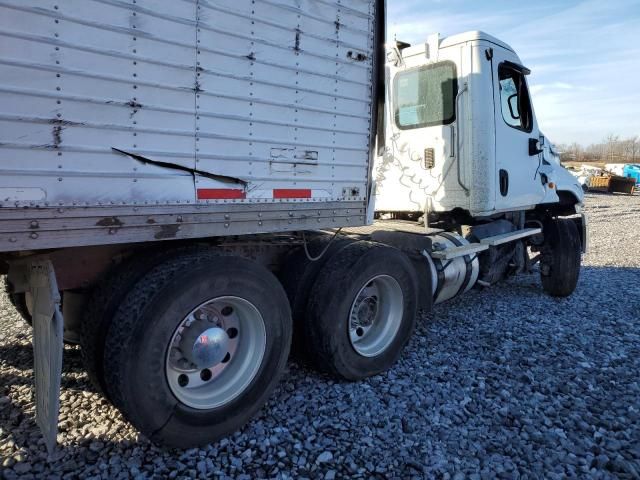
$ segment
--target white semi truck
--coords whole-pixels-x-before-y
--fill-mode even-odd
[[[525,79],[529,72],[508,45],[477,31],[413,46],[396,42],[385,49],[384,0],[177,0],[169,3],[150,0],[5,0],[0,3],[0,259],[10,299],[33,328],[37,421],[51,449],[56,438],[63,342],[79,342],[87,374],[95,386],[135,427],[157,443],[182,447],[210,442],[239,428],[266,402],[286,362],[291,344],[303,360],[339,378],[358,380],[385,370],[395,362],[412,333],[418,308],[428,309],[477,285],[488,285],[539,262],[543,289],[555,297],[574,291],[587,238],[581,188],[561,166],[549,142],[539,132]]]

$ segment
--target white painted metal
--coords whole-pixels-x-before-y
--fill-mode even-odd
[[[500,245],[524,238],[536,235],[542,233],[542,228],[526,228],[524,229],[484,238],[480,240],[480,243],[489,246],[496,246]]]
[[[478,253],[489,249],[489,245],[480,244],[474,243],[469,244],[456,247],[449,248],[445,250],[439,251],[433,251],[431,255],[434,259],[445,260],[451,260],[455,258],[466,256]]]
[[[496,154],[496,182],[498,182],[498,173],[501,169],[508,173],[508,192],[502,194],[498,186],[495,190],[495,210],[512,210],[520,208],[531,208],[543,201],[547,190],[554,191],[542,182],[540,169],[542,165],[542,154],[530,156],[529,147],[529,139],[540,140],[540,132],[532,105],[531,106],[531,122],[530,131],[523,131],[509,125],[505,119],[510,115],[502,98],[508,94],[501,87],[498,75],[501,65],[506,62],[522,65],[521,61],[512,49],[500,48],[494,48],[489,72],[493,72],[494,81],[493,90]],[[524,116],[524,112],[520,112],[520,116]]]
[[[442,39],[430,35],[428,42],[404,49],[400,59],[392,51],[388,57],[389,76],[386,111],[387,141],[385,153],[377,159],[374,171],[376,184],[376,210],[386,212],[444,212],[459,208],[469,211],[474,216],[490,215],[497,212],[531,208],[540,203],[558,202],[557,190],[571,192],[579,202],[584,197],[575,181],[569,177],[551,152],[552,148],[540,134],[533,114],[533,127],[530,133],[519,131],[507,126],[502,118],[497,70],[499,63],[507,60],[517,64],[521,63],[513,49],[499,40],[482,32],[469,32]],[[448,125],[437,125],[402,131],[393,119],[395,111],[393,86],[398,74],[443,63],[452,62],[456,65],[457,83],[456,114],[454,122]],[[499,190],[499,171],[502,167],[509,172],[509,195],[502,197]],[[543,139],[545,153],[529,157],[528,138]],[[429,169],[425,162],[427,149],[433,150],[433,167]],[[547,177],[548,183],[543,186],[542,175]]]
[[[434,51],[429,59],[426,56],[428,49],[425,43],[405,50],[402,64],[390,67],[390,80],[387,86],[387,100],[386,123],[387,150],[383,156],[378,158],[374,171],[376,183],[376,209],[380,211],[424,211],[431,208],[429,204],[434,199],[455,204],[465,201],[465,192],[458,184],[456,178],[456,154],[451,139],[455,132],[457,121],[449,125],[439,125],[400,131],[395,120],[394,89],[401,88],[397,83],[397,73],[407,71],[414,71],[426,66],[450,61],[460,70],[460,54],[456,49],[440,50],[436,56]],[[434,149],[434,168],[428,169],[424,166],[426,148]]]
[[[543,151],[542,155],[543,161],[539,171],[546,175],[549,181],[556,185],[556,189],[547,189],[545,193],[545,197],[542,203],[548,203],[555,202],[559,192],[569,193],[582,201],[584,197],[584,191],[579,180],[573,176],[570,172],[561,165],[559,154],[547,138],[541,134]],[[576,209],[576,213],[579,213],[582,206]]]
[[[0,207],[39,207],[179,205],[223,205],[358,200],[366,210],[369,179],[376,10],[376,0],[264,0],[176,0],[172,2],[108,0],[75,0],[46,4],[36,0],[0,0]],[[159,167],[154,161],[173,165],[182,169]],[[220,190],[234,190],[229,196]]]

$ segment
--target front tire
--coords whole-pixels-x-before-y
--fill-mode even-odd
[[[182,448],[206,444],[226,436],[241,427],[266,402],[285,365],[291,341],[291,315],[285,293],[275,277],[260,265],[243,258],[200,253],[183,255],[158,265],[141,278],[126,297],[110,325],[105,342],[105,382],[110,398],[132,424],[153,441],[169,446]]]
[[[575,222],[570,219],[557,218],[547,220],[543,225],[544,243],[541,250],[540,271],[542,286],[545,292],[554,297],[566,297],[572,294],[577,286],[581,265],[581,254],[582,250],[580,234]]]
[[[371,242],[357,242],[344,247],[329,260],[320,273],[311,293],[305,323],[305,344],[314,364],[317,368],[340,378],[354,381],[373,376],[390,368],[400,356],[414,329],[417,306],[417,281],[413,267],[405,254],[395,248]]]

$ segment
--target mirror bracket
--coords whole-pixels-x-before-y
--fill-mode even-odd
[[[532,156],[539,155],[537,154],[543,153],[543,149],[541,145],[540,140],[535,138],[530,138],[529,141],[529,155]]]

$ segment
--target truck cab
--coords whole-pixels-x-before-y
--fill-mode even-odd
[[[398,41],[387,48],[385,140],[374,170],[376,185],[376,211],[399,215],[425,214],[429,220],[454,211],[472,218],[490,217],[507,212],[532,210],[543,205],[550,209],[562,210],[563,214],[576,213],[584,198],[580,184],[560,165],[559,159],[548,139],[541,133],[532,103],[527,80],[530,71],[509,45],[483,32],[475,31],[443,38],[436,34],[429,37],[427,42],[413,46]]]

